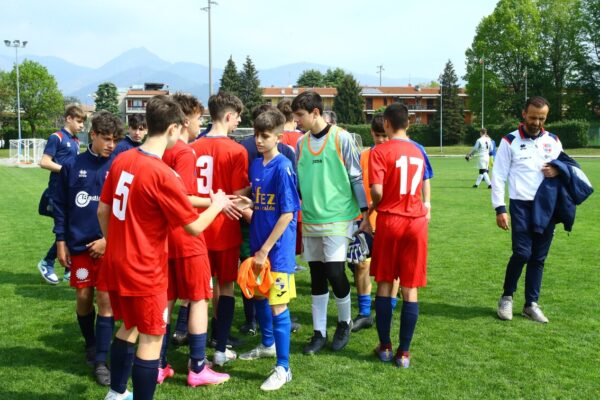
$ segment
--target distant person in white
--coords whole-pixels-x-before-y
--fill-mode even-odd
[[[467,161],[470,161],[474,154],[477,154],[479,158],[478,162],[479,174],[475,184],[474,183],[473,188],[478,188],[482,180],[484,180],[488,186],[488,190],[492,188],[488,170],[490,158],[489,154],[492,147],[491,138],[487,135],[487,131],[484,127],[480,131],[480,138],[476,141],[474,146],[470,152],[465,157]]]

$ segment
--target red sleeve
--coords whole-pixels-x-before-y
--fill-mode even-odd
[[[247,153],[244,148],[240,145],[240,151],[236,153],[238,154],[233,156],[232,171],[228,172],[228,175],[230,175],[232,180],[232,190],[235,191],[243,189],[250,186],[248,175],[248,157]]]
[[[192,149],[190,148],[186,151],[182,151],[178,153],[174,161],[174,169],[180,176],[186,191],[186,194],[191,195],[196,195],[197,193],[196,187],[195,170],[196,157]]]
[[[378,184],[383,184],[385,172],[385,160],[381,151],[377,151],[380,149],[372,149],[369,159],[369,185]]]
[[[191,204],[184,192],[182,184],[171,170],[163,173],[161,185],[156,189],[160,192],[152,194],[167,217],[169,223],[172,227],[183,226],[194,222],[199,216]]]
[[[112,180],[113,172],[113,168],[111,167],[104,182],[100,198],[101,199],[99,200],[108,205],[111,205],[113,200],[113,185]]]

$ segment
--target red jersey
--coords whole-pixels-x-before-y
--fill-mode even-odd
[[[304,135],[302,132],[298,131],[284,131],[281,137],[280,138],[280,143],[284,144],[290,147],[291,147],[294,152],[296,151],[296,145],[299,139]]]
[[[157,157],[144,152],[140,148],[122,154],[114,161],[104,184],[100,200],[111,207],[105,256],[106,280],[109,291],[116,291],[122,296],[148,296],[166,293],[168,280],[167,265],[167,234],[170,227],[186,225],[195,221],[199,217],[185,195],[182,184],[175,173]]]
[[[248,155],[244,147],[228,137],[216,137],[206,136],[199,139],[190,145],[197,155],[196,168],[197,194],[202,197],[209,197],[210,190],[216,192],[220,189],[229,194],[250,186],[248,178]],[[207,246],[209,250],[220,251],[240,246],[242,242],[241,230],[239,221],[230,219],[221,212],[204,232],[207,239]]]
[[[421,217],[426,215],[427,211],[422,202],[422,187],[426,163],[425,157],[415,143],[408,140],[394,139],[377,146],[371,150],[369,160],[369,184],[383,184],[383,196],[377,207],[377,212],[384,212],[411,217]]]
[[[184,185],[185,189],[187,195],[196,195],[196,186],[195,169],[196,157],[193,149],[179,139],[173,148],[167,149],[163,155],[163,161],[171,168],[178,173]],[[187,257],[207,254],[206,242],[203,233],[195,237],[187,233],[182,226],[178,226],[170,230],[168,237],[168,256],[170,259]]]

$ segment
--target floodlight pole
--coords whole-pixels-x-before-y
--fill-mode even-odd
[[[5,45],[8,47],[14,47],[15,49],[16,81],[17,79],[17,111],[16,109],[18,124],[18,159],[20,162],[21,156],[21,145],[22,133],[20,113],[21,108],[20,105],[20,78],[19,69],[18,52],[18,48],[25,48],[28,42],[27,41],[13,40],[12,42],[8,40],[4,40]]]
[[[484,79],[485,61],[483,55],[480,60],[482,75],[482,81],[481,79],[482,87],[482,102],[481,121],[481,127],[483,130],[484,126],[484,93],[485,93],[484,89],[485,83],[484,84]]]
[[[211,97],[213,93],[212,72],[212,51],[211,28],[211,5],[218,5],[217,1],[207,0],[207,7],[202,8],[202,10],[207,12],[208,16],[208,42],[209,64],[209,94]]]
[[[382,84],[382,71],[384,70],[383,65],[378,65],[377,68],[378,68],[379,80],[379,85],[381,88]]]
[[[440,82],[440,128],[439,126],[440,132],[440,153],[444,152],[443,151],[443,84],[444,83]]]

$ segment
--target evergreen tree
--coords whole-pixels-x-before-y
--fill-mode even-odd
[[[220,80],[220,86],[219,90],[228,92],[237,96],[239,96],[240,86],[240,75],[238,74],[236,65],[231,56],[230,56],[224,69],[223,74]]]
[[[260,86],[260,81],[258,77],[258,73],[250,57],[247,56],[242,70],[239,74],[240,87],[238,96],[244,104],[244,110],[242,116],[242,126],[251,126],[252,121],[251,118],[252,110],[257,106],[263,103],[262,94],[262,90]]]
[[[358,83],[351,74],[346,74],[337,87],[337,94],[334,100],[333,109],[336,113],[338,118],[338,122],[342,122],[348,124],[359,124],[364,123],[364,100],[361,94],[361,88]]]
[[[96,111],[104,110],[112,113],[119,116],[118,99],[118,93],[117,88],[114,83],[108,82],[104,82],[99,85],[97,90],[95,94],[96,96],[95,101],[96,107]]]
[[[344,70],[338,67],[333,70],[327,68],[327,70],[323,77],[323,86],[328,87],[337,87],[341,85],[347,74]]]
[[[461,143],[464,137],[465,127],[463,111],[463,101],[458,95],[458,78],[454,69],[453,63],[449,60],[446,65],[444,70],[439,79],[441,84],[443,108],[442,117],[442,131],[444,144],[456,144]],[[438,102],[438,111],[434,116],[431,125],[435,127],[439,127],[440,121],[440,105]]]
[[[299,77],[297,81],[297,87],[306,87],[310,88],[321,87],[323,86],[323,82],[324,76],[320,71],[313,69],[304,70]]]

